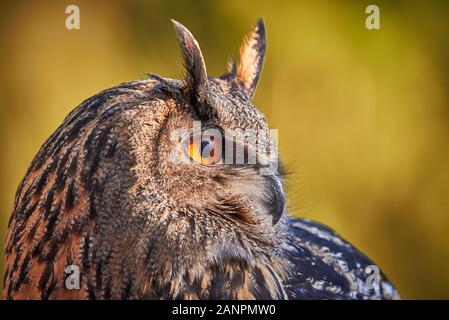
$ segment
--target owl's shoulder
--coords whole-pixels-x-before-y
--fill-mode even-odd
[[[287,286],[290,298],[295,299],[391,299],[398,298],[398,293],[376,264],[371,261],[368,257],[330,228],[320,223],[308,219],[288,218],[285,223],[288,232],[284,242],[284,248],[292,265],[292,269]]]

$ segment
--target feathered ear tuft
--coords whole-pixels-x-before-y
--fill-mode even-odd
[[[259,19],[253,29],[245,39],[240,49],[240,59],[235,76],[242,84],[248,93],[249,97],[253,96],[259,80],[262,70],[266,47],[266,41],[265,26],[263,20]]]
[[[196,95],[200,95],[201,89],[207,86],[207,75],[205,63],[198,43],[188,29],[178,22],[172,19],[177,35],[178,41],[182,51],[184,66],[186,70],[185,80],[190,88]]]

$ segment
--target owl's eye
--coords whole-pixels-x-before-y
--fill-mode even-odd
[[[190,158],[194,161],[200,164],[209,166],[218,164],[222,162],[222,147],[220,139],[216,139],[213,135],[207,136],[201,135],[203,136],[191,136],[188,143],[187,148],[187,152]]]

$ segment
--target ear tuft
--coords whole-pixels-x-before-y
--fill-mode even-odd
[[[266,39],[265,26],[263,20],[259,19],[255,26],[245,39],[240,49],[240,61],[236,73],[236,77],[244,87],[248,93],[249,97],[253,96],[261,74],[264,61],[266,46]]]
[[[205,63],[198,43],[188,29],[178,22],[172,19],[171,19],[176,31],[179,44],[181,48],[183,58],[183,62],[186,72],[185,79],[189,87],[198,95],[202,87],[207,85],[207,75]]]

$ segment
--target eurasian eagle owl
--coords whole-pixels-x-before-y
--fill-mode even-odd
[[[83,102],[67,116],[62,124],[43,145],[31,164],[17,191],[6,243],[6,270],[3,293],[7,299],[356,299],[397,298],[397,292],[381,272],[371,282],[366,269],[374,264],[330,229],[312,221],[287,217],[282,173],[266,119],[251,103],[263,66],[266,42],[264,22],[260,19],[241,46],[239,64],[230,63],[227,73],[217,78],[208,76],[199,44],[185,27],[174,21],[184,63],[185,75],[183,80],[169,79],[150,74],[148,78],[125,83],[99,93]],[[80,273],[80,289],[66,288],[67,266],[78,266]]]

